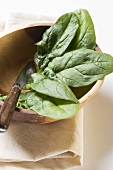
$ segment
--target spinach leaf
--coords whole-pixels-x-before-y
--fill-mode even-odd
[[[5,99],[8,97],[6,95],[2,94],[0,94],[0,100],[5,101]]]
[[[82,9],[69,13],[65,14],[59,18],[55,24],[45,31],[45,32],[41,41],[37,43],[36,43],[38,51],[37,52],[35,55],[35,61],[39,66],[40,68],[44,69],[51,60],[56,57],[61,57],[65,52],[70,51],[81,48],[85,48],[94,49],[96,46],[96,38],[95,34],[94,27],[92,20],[87,10],[83,9]]]
[[[28,106],[31,109],[35,111],[39,114],[41,115],[50,117],[56,119],[65,119],[70,118],[76,114],[79,108],[79,104],[80,105],[78,100],[73,93],[69,87],[63,82],[54,77],[52,78],[54,79],[50,79],[43,74],[44,73],[39,73],[35,73],[32,75],[33,81],[34,82],[29,84],[30,86],[34,91],[33,91],[29,93],[31,95],[27,96],[26,102]]]
[[[41,94],[37,92],[31,92],[28,98],[27,99],[27,103],[30,108],[31,109],[38,113],[39,114],[45,116],[50,117],[54,119],[68,119],[74,116],[77,112],[79,108],[79,104],[78,102],[76,103],[69,101],[61,99],[59,99],[52,97],[46,96],[48,95]]]
[[[42,93],[40,94],[45,94],[45,95],[53,97],[58,99],[62,99],[74,102],[78,102],[78,100],[67,85],[62,81],[56,78],[52,79],[50,79],[45,76],[40,73],[37,73],[37,77],[39,77],[39,76],[44,78],[40,79],[40,77],[38,82],[38,80],[36,81],[37,78],[36,79],[36,75],[35,73],[34,83],[31,83],[29,84],[31,88],[37,92]]]
[[[17,107],[22,108],[31,109],[41,115],[50,117],[56,119],[67,119],[73,117],[77,112],[79,108],[79,102],[75,96],[72,92],[65,84],[60,81],[58,81],[58,84],[56,84],[57,80],[51,80],[46,78],[46,76],[45,76],[40,73],[35,73],[32,75],[34,83],[28,84],[35,90],[30,92],[21,94],[19,99],[18,102]],[[45,79],[46,86],[47,87],[43,86],[44,81]],[[49,83],[49,89],[48,86],[47,79],[51,85],[51,87]],[[56,85],[61,85],[61,89],[60,87],[56,87]],[[55,84],[55,88],[54,86]],[[41,86],[41,90],[40,88]],[[56,93],[55,91],[56,89]]]
[[[93,23],[91,17],[88,12],[87,10],[83,9],[78,9],[80,10],[76,10],[75,13],[77,15],[79,22],[79,27],[77,31],[76,37],[74,39],[72,43],[73,43],[73,47],[70,49],[77,49],[82,48],[95,49],[96,45],[96,37]]]
[[[59,18],[55,24],[48,29],[47,30],[43,35],[43,37],[41,41],[36,44],[38,50],[35,56],[35,61],[39,66],[39,67],[43,69],[47,64],[51,58],[56,58],[54,57],[60,56],[65,52],[72,40],[76,34],[79,25],[78,24],[78,20],[75,13],[72,12],[70,13],[65,14]]]
[[[21,93],[18,100],[16,107],[19,108],[30,109],[28,106],[26,101],[30,93],[28,92],[24,93]]]
[[[74,87],[80,87],[85,86],[91,84],[99,79],[103,78],[103,77],[112,72],[113,72],[113,58],[108,54],[107,54],[100,52],[95,51],[88,49],[78,49],[80,50],[75,50],[71,52],[69,52],[65,54],[61,57],[54,58],[49,64],[48,66],[50,70],[53,70],[58,78],[65,82],[68,85]],[[44,71],[46,72],[46,68]]]
[[[42,73],[40,73],[39,71],[36,73],[34,73],[31,75],[33,83],[38,83],[44,79],[45,79],[45,75]]]

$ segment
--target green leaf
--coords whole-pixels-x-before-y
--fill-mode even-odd
[[[74,116],[77,112],[79,108],[79,104],[78,102],[76,103],[69,101],[61,99],[57,99],[53,97],[50,97],[46,95],[35,92],[32,92],[30,96],[27,99],[27,103],[30,108],[31,109],[38,113],[39,114],[45,116],[50,117],[54,119],[68,119]]]
[[[28,95],[27,94],[26,101],[28,107],[36,112],[41,115],[50,117],[56,119],[66,119],[70,118],[76,114],[79,108],[79,102],[78,100],[68,86],[63,82],[55,78],[54,79],[50,79],[42,74],[43,73],[35,73],[32,75],[33,81],[33,83],[29,84],[30,86],[34,91],[30,92],[28,97]]]
[[[64,56],[55,58],[52,62],[49,63],[48,67],[56,73],[57,77],[63,81],[68,85],[74,87],[80,87],[85,86],[91,84],[99,79],[100,79],[109,74],[112,72],[113,72],[113,57],[108,54],[87,49],[79,49],[81,50],[77,50],[64,54]],[[45,71],[46,73],[46,68]],[[61,63],[63,64],[60,64]]]
[[[33,82],[34,83],[38,83],[47,77],[44,76],[44,74],[37,72],[38,73],[34,73],[31,75]]]
[[[27,93],[21,93],[18,100],[16,107],[19,108],[30,109],[27,104],[26,101],[28,97],[30,94],[30,92],[25,92]]]
[[[52,80],[46,77],[45,78],[39,81],[37,81],[34,83],[29,84],[32,89],[40,93],[53,97],[58,99],[62,99],[71,101],[75,102],[78,101],[74,94],[73,93],[70,89],[65,83],[60,80],[56,79],[52,79]],[[40,76],[41,78],[41,73],[40,75],[38,74],[37,73],[38,78]]]
[[[83,9],[78,9],[80,10],[76,10],[75,13],[77,15],[79,22],[79,28],[78,28],[76,36],[71,44],[72,45],[71,49],[77,49],[82,48],[95,49],[96,45],[96,37],[94,27],[93,22],[90,15],[87,10]]]
[[[28,93],[28,92],[24,93],[21,93],[19,97],[18,102],[25,101],[27,99]]]
[[[79,25],[78,24],[78,20],[75,14],[76,13],[71,12],[66,14],[65,14],[59,18],[55,24],[48,29],[47,30],[43,35],[43,37],[41,41],[36,44],[38,50],[35,56],[35,62],[42,68],[44,68],[47,64],[51,58],[56,58],[54,57],[60,56],[65,52],[72,40],[76,34]]]
[[[95,49],[96,45],[96,38],[93,22],[90,15],[87,10],[83,9],[78,9],[80,10],[76,10],[75,13],[78,19],[79,25],[79,27],[78,27],[76,35],[72,41],[67,49],[67,52],[77,49],[84,48],[91,49]]]
[[[6,95],[2,94],[0,94],[0,100],[5,101],[5,99],[8,97]]]

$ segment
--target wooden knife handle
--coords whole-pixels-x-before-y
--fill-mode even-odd
[[[21,91],[18,85],[14,85],[11,90],[4,103],[0,111],[0,132],[5,132],[7,130],[12,118],[13,114],[15,110],[18,99]]]

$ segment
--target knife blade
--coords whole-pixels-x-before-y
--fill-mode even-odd
[[[35,66],[34,61],[30,61],[22,70],[18,76],[7,97],[0,111],[0,132],[5,132],[8,128],[12,118],[13,114],[15,110],[18,99],[22,89],[25,88],[26,84],[27,84],[30,77],[33,72],[34,74],[35,68]]]

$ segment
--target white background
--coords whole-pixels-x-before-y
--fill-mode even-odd
[[[105,81],[102,87],[98,93],[87,105],[84,109],[84,162],[82,168],[75,168],[78,170],[113,170],[113,73],[106,77]],[[113,57],[113,0],[39,0],[15,0],[17,1],[12,0],[8,1],[9,0],[0,0],[0,20],[6,21],[9,14],[14,11],[18,12],[22,12],[34,14],[44,14],[55,16],[59,16],[64,13],[73,11],[80,8],[84,8],[88,10],[91,16],[94,23],[97,39],[97,43],[101,48],[102,51],[111,54]]]

